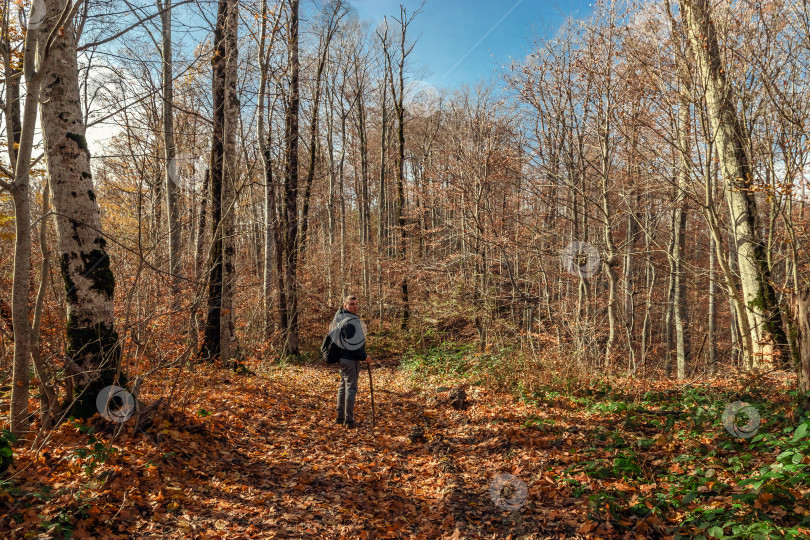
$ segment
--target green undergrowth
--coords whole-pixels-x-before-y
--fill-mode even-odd
[[[422,350],[407,349],[402,358],[401,367],[410,372],[414,379],[421,382],[430,381],[437,384],[452,384],[463,381],[476,385],[485,385],[495,388],[515,392],[520,391],[521,381],[515,379],[515,373],[510,367],[515,360],[515,353],[513,348],[504,348],[491,352],[480,352],[477,343],[464,343],[452,341],[446,341]]]
[[[640,524],[645,534],[671,535],[675,538],[806,538],[810,529],[810,417],[796,407],[797,392],[773,387],[749,388],[742,393],[733,388],[702,385],[683,388],[631,393],[602,381],[595,381],[575,391],[562,391],[552,386],[519,398],[546,413],[527,418],[523,428],[554,436],[561,447],[574,446],[578,457],[573,463],[561,461],[557,480],[570,485],[572,497],[587,499],[590,518],[598,522],[608,521],[618,531],[638,533]],[[569,423],[554,420],[553,408],[564,410]]]
[[[521,428],[546,440],[552,457],[548,473],[570,490],[570,496],[587,504],[589,518],[596,523],[608,522],[618,535],[665,536],[674,538],[727,539],[810,538],[810,414],[796,404],[807,400],[788,387],[760,380],[758,384],[735,383],[653,384],[595,378],[590,380],[550,373],[531,386],[511,377],[508,387],[516,399],[533,406],[537,412],[524,417]],[[493,384],[505,379],[518,355],[508,348],[492,353],[479,351],[476,343],[437,340],[424,346],[407,348],[402,365],[414,378],[436,383],[462,380],[474,384]]]

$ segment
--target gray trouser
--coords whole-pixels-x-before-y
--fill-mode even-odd
[[[359,362],[354,360],[340,359],[340,382],[338,387],[337,406],[337,417],[345,419],[345,421],[354,421],[353,412],[355,403],[359,373]]]

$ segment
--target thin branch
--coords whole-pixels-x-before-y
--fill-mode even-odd
[[[168,8],[159,11],[144,18],[137,17],[139,21],[109,37],[98,41],[85,44],[77,48],[77,51],[84,51],[111,42],[127,33],[133,29],[144,24],[152,19],[161,15],[168,10],[196,1],[194,0],[182,0],[182,1]],[[131,13],[135,14],[134,9]]]

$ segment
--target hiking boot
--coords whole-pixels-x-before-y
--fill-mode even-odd
[[[342,417],[337,417],[335,421],[336,424],[344,424],[344,418]]]
[[[350,420],[345,422],[345,427],[348,428],[354,428],[356,427],[356,423],[354,420]]]

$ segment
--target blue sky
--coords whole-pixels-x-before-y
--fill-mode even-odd
[[[490,77],[499,65],[506,64],[512,59],[522,59],[528,53],[533,36],[552,36],[567,17],[584,18],[590,14],[592,0],[426,0],[423,12],[413,22],[413,37],[420,36],[413,52],[410,68],[412,73],[433,86],[451,88],[463,84],[473,85],[479,80]],[[399,16],[399,7],[401,3],[411,12],[419,7],[421,0],[352,0],[360,18],[381,21],[385,15]]]

